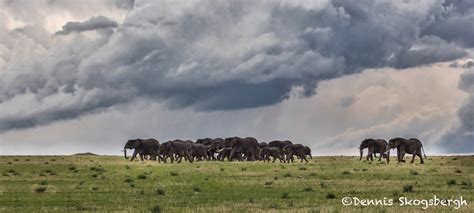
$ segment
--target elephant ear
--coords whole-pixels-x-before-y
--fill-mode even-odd
[[[394,146],[397,147],[401,145],[402,141],[402,139],[396,139],[394,142]]]
[[[136,148],[140,146],[141,144],[141,140],[140,139],[136,139],[133,143],[133,147]]]

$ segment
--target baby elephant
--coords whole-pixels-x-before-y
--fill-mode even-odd
[[[208,158],[207,148],[205,145],[201,144],[192,144],[190,145],[191,147],[190,154],[194,161],[194,157],[195,159],[196,157],[197,161],[207,160]]]
[[[221,161],[224,161],[225,157],[226,159],[227,157],[228,161],[232,161],[232,160],[236,159],[240,161],[242,161],[242,153],[237,151],[237,152],[234,153],[234,156],[230,156],[232,149],[231,147],[226,147],[219,151],[219,154],[217,155],[217,159]]]
[[[260,149],[260,154],[261,160],[262,158],[264,162],[270,162],[270,157],[273,157],[273,163],[277,160],[275,159],[279,159],[280,162],[284,162],[284,155],[283,153],[279,148],[275,147],[264,147]]]
[[[303,146],[302,144],[291,144],[284,146],[282,150],[286,157],[286,162],[288,163],[291,161],[293,164],[293,157],[294,155],[300,159],[301,159],[301,162],[306,161],[306,163],[310,162],[306,159],[306,156],[308,156],[312,159],[311,153],[311,149],[307,146]]]

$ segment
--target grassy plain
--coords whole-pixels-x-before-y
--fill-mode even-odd
[[[472,183],[474,179],[474,156],[446,156],[431,157],[421,166],[418,159],[415,164],[397,164],[393,158],[389,165],[378,162],[359,161],[357,157],[316,157],[309,163],[296,163],[290,164],[254,162],[204,162],[173,164],[159,164],[155,162],[130,162],[118,156],[73,155],[75,156],[0,156],[0,212],[55,212],[78,211],[167,212],[364,212],[422,212],[422,206],[399,206],[398,199],[403,196],[419,199],[430,199],[435,195],[439,198],[458,198],[462,196],[469,204],[457,210],[452,207],[429,207],[429,212],[474,212],[473,204],[474,190]],[[342,197],[356,197],[362,199],[394,199],[393,206],[344,206],[341,202]]]

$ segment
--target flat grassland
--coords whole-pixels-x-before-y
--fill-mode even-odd
[[[201,162],[176,164],[138,161],[131,162],[117,156],[72,155],[74,156],[0,156],[0,212],[64,212],[68,211],[177,212],[364,212],[422,212],[422,206],[400,206],[399,197],[418,199],[431,199],[435,195],[439,198],[458,198],[462,196],[469,204],[455,211],[454,206],[429,207],[428,212],[474,212],[474,189],[472,185],[474,178],[474,156],[446,156],[428,157],[424,165],[420,165],[418,158],[414,164],[407,163],[397,164],[393,157],[389,165],[376,161],[370,163],[357,157],[316,157],[309,163],[294,163],[290,164],[255,162]],[[344,206],[341,202],[342,197],[356,197],[360,199],[394,199],[393,206]]]

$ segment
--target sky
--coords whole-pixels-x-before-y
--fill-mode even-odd
[[[359,155],[357,147],[364,138],[418,137],[423,143],[427,155],[474,153],[474,1],[424,1],[296,1],[158,1],[106,0],[92,1],[62,0],[14,1],[0,0],[0,155],[46,155],[85,152],[118,155],[129,138],[155,138],[162,142],[174,139],[192,139],[211,137],[252,136],[260,141],[287,140],[311,146],[314,155]]]

